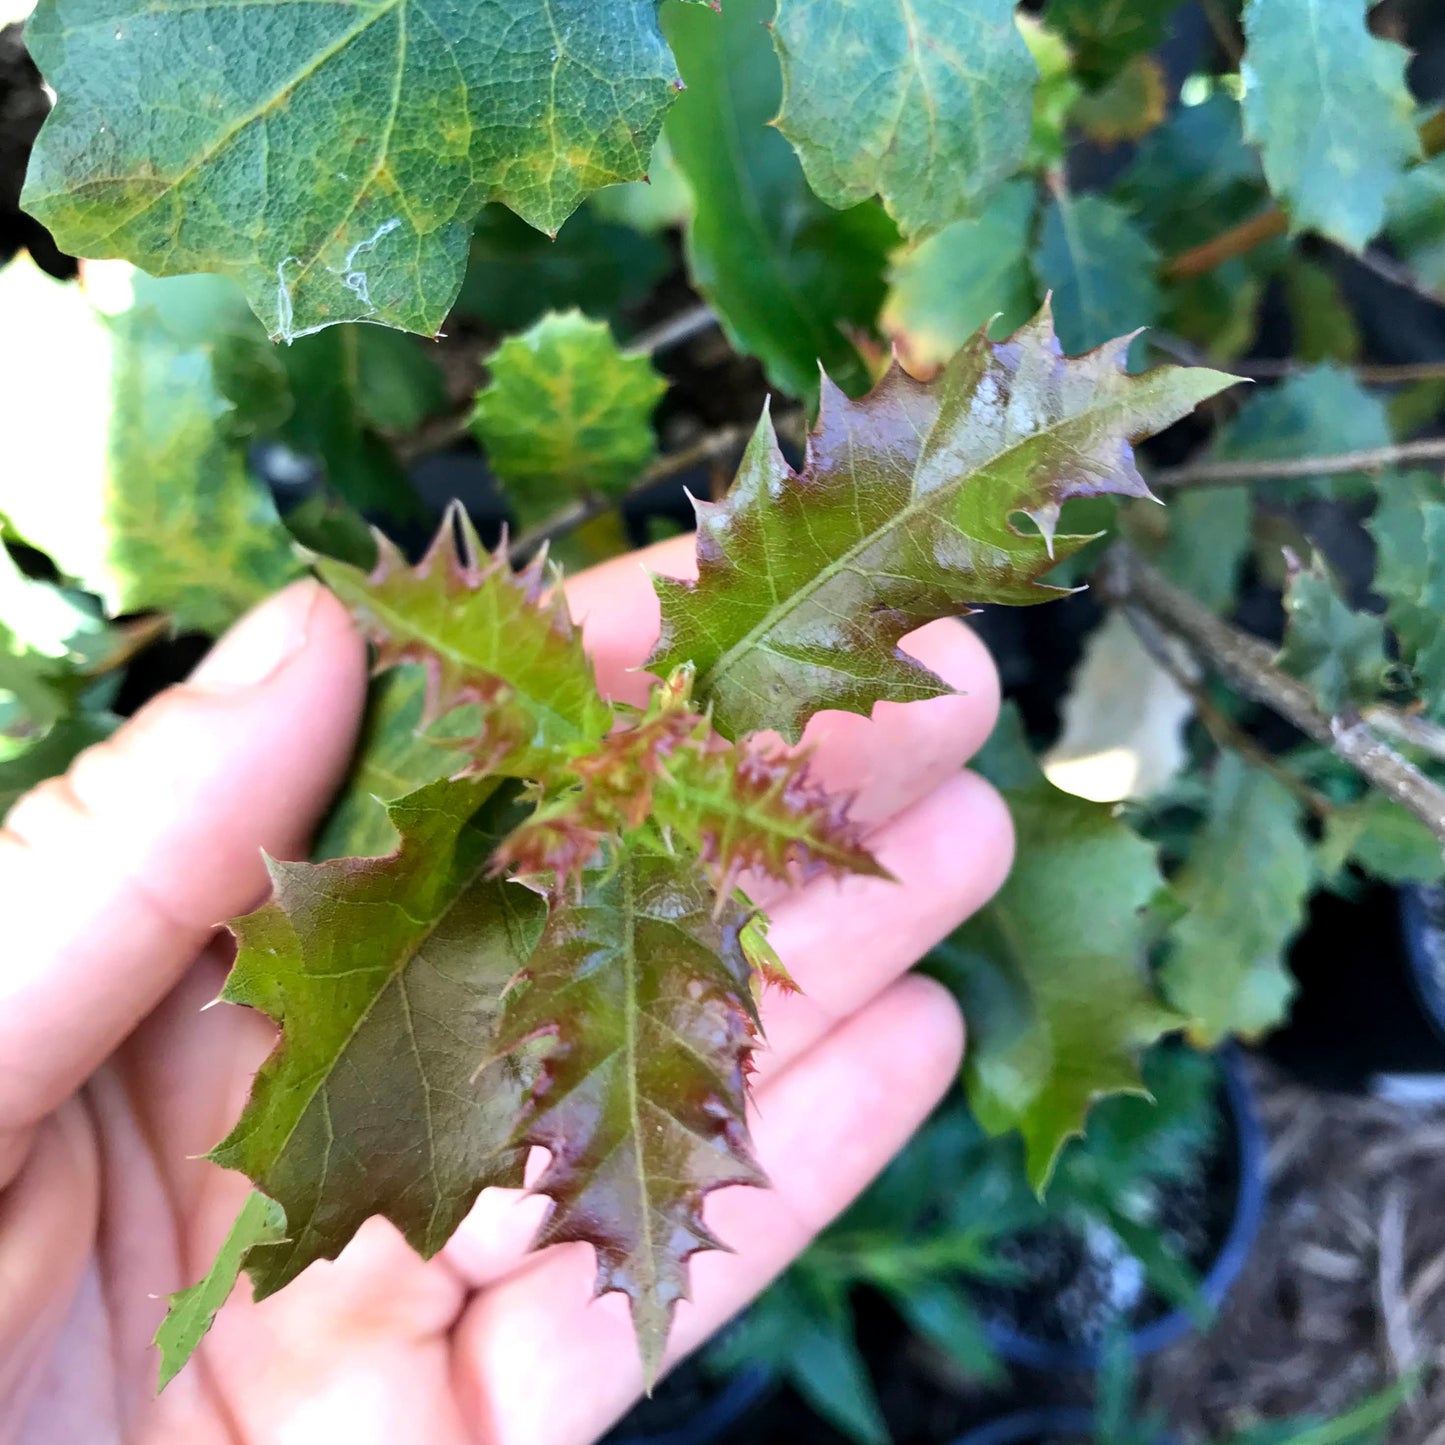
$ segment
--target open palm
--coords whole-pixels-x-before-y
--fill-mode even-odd
[[[267,1019],[230,1006],[200,1012],[219,990],[230,953],[215,924],[260,902],[265,885],[259,850],[298,858],[346,766],[364,697],[365,649],[338,603],[313,583],[298,584],[257,610],[221,642],[190,682],[153,701],[123,731],[14,807],[0,843],[0,1443],[102,1445],[108,1442],[306,1442],[549,1445],[593,1440],[637,1398],[642,1378],[622,1297],[592,1300],[592,1250],[578,1244],[525,1254],[548,1201],[516,1191],[488,1190],[442,1254],[423,1263],[389,1223],[374,1218],[335,1262],[315,1265],[285,1291],[257,1306],[238,1290],[190,1367],[157,1399],[152,1338],[168,1293],[204,1271],[246,1195],[248,1181],[196,1158],[230,1127],[276,1034]],[[984,648],[959,624],[937,623],[912,636],[907,648],[960,689],[960,696],[815,719],[807,733],[824,780],[856,793],[875,853],[898,880],[819,880],[792,894],[760,888],[775,918],[770,935],[804,995],[769,995],[751,1123],[772,1190],[728,1188],[708,1200],[708,1223],[735,1251],[694,1258],[692,1299],[679,1306],[670,1357],[686,1353],[757,1293],[866,1182],[924,1118],[958,1067],[962,1025],[949,997],[903,971],[997,888],[1012,858],[1009,820],[995,793],[961,767],[993,726],[998,682]],[[637,669],[657,633],[657,604],[644,567],[683,576],[692,548],[682,541],[592,570],[567,586],[605,692],[637,702],[646,691]]]

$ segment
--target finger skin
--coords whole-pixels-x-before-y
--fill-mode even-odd
[[[869,1181],[921,1123],[956,1075],[962,1052],[962,1020],[949,994],[927,979],[909,978],[895,985],[760,1091],[752,1124],[755,1143],[773,1186],[770,1190],[733,1188],[712,1195],[705,1208],[709,1226],[737,1252],[700,1254],[692,1260],[692,1298],[678,1307],[667,1362],[676,1363],[759,1292]],[[582,1445],[597,1438],[641,1393],[641,1371],[626,1304],[619,1294],[591,1300],[595,1263],[586,1245],[554,1247],[473,1301],[454,1332],[453,1378],[473,1434],[484,1445]],[[578,1388],[578,1369],[585,1370],[586,1389]]]
[[[257,664],[256,643],[276,644],[281,654],[270,671],[242,686],[208,671],[155,699],[110,740],[81,754],[65,777],[46,783],[16,804],[0,837],[0,895],[7,900],[5,969],[0,972],[0,1133],[33,1123],[60,1104],[157,1003],[222,921],[255,905],[267,887],[260,849],[295,858],[344,771],[353,744],[365,690],[365,648],[341,605],[315,583],[299,583],[262,605],[215,650],[247,665]]]

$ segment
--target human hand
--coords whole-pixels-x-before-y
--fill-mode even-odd
[[[260,851],[297,858],[347,765],[364,696],[365,648],[338,602],[309,581],[272,598],[221,640],[190,682],[155,699],[111,740],[14,806],[0,850],[0,1441],[34,1445],[425,1442],[429,1445],[571,1445],[597,1438],[640,1394],[641,1372],[623,1298],[592,1299],[592,1250],[573,1244],[525,1254],[548,1203],[519,1191],[487,1190],[446,1249],[423,1263],[385,1220],[370,1220],[336,1262],[316,1264],[284,1291],[256,1305],[239,1289],[188,1368],[158,1399],[152,1338],[168,1293],[202,1274],[247,1194],[248,1181],[197,1158],[229,1129],[276,1034],[267,1019],[235,1007],[199,1012],[219,991],[231,950],[214,925],[261,902],[266,886]],[[997,712],[997,677],[981,643],[948,621],[915,633],[906,648],[961,690],[960,696],[815,718],[806,733],[821,780],[859,793],[854,813],[871,827],[870,846],[899,881],[820,879],[795,892],[751,888],[773,915],[770,937],[804,993],[767,995],[750,1126],[772,1189],[727,1188],[707,1200],[708,1225],[737,1251],[694,1257],[691,1300],[679,1305],[668,1360],[685,1355],[764,1287],[875,1174],[931,1109],[958,1069],[962,1021],[945,991],[903,971],[997,889],[1011,860],[1011,825],[996,793],[960,767],[988,735]],[[638,668],[657,633],[658,605],[636,555],[581,574],[567,588],[605,692],[633,702],[646,695]],[[692,543],[681,539],[641,555],[646,567],[685,576]]]

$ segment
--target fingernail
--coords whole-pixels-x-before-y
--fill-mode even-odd
[[[305,646],[319,584],[310,579],[292,585],[255,608],[223,635],[191,674],[190,683],[221,692],[256,686],[269,678]]]

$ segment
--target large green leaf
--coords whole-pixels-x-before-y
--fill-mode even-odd
[[[1208,1047],[1234,1034],[1253,1039],[1283,1021],[1296,986],[1285,965],[1286,948],[1301,924],[1315,877],[1310,848],[1300,828],[1299,805],[1289,791],[1271,775],[1228,752],[1219,758],[1212,781],[1209,815],[1171,887],[1187,910],[1172,929],[1160,981],[1171,1003],[1190,1018],[1190,1035]]]
[[[1387,198],[1407,166],[1420,152],[1413,120],[1414,104],[1404,79],[1408,52],[1398,44],[1372,36],[1366,24],[1368,0],[1249,0],[1244,17],[1247,48],[1243,64],[1245,117],[1250,137],[1260,145],[1269,184],[1289,210],[1294,227],[1318,232],[1353,251],[1360,251],[1382,229]]]
[[[1057,595],[1035,580],[1089,539],[1053,536],[1061,505],[1070,497],[1101,494],[1148,495],[1134,463],[1131,441],[1167,426],[1231,381],[1215,371],[1162,368],[1137,377],[1124,373],[1127,338],[1076,360],[1062,357],[1046,310],[1005,343],[977,336],[930,385],[914,381],[896,369],[863,401],[853,403],[829,386],[802,473],[791,472],[765,416],[753,438],[732,491],[722,504],[699,503],[698,581],[656,580],[664,620],[652,667],[696,666],[698,697],[712,706],[716,727],[728,737],[768,727],[795,741],[808,717],[826,707],[868,714],[879,699],[905,701],[947,693],[940,679],[898,649],[898,640],[923,622],[964,612],[970,602],[1036,603]],[[1037,529],[1019,531],[1010,520],[1018,512],[1033,518]]]
[[[1184,1021],[1164,1006],[1150,983],[1146,954],[1158,928],[1145,911],[1164,887],[1155,849],[1120,820],[1114,806],[1088,802],[1049,785],[1027,757],[1016,714],[1008,712],[981,765],[990,772],[989,757],[1008,747],[1007,770],[995,773],[1013,816],[1017,839],[1016,866],[996,899],[934,955],[961,994],[971,1030],[966,1073],[970,1107],[990,1134],[1018,1130],[1024,1138],[1030,1182],[1042,1192],[1066,1140],[1082,1132],[1089,1108],[1100,1096],[1121,1091],[1144,1093],[1139,1061],[1144,1048]]]
[[[67,249],[87,256],[123,256],[159,275],[206,269],[234,274],[272,335],[289,339],[337,321],[370,320],[429,334],[436,332],[460,286],[473,218],[486,200],[502,200],[537,228],[554,232],[591,189],[643,175],[678,76],[656,20],[657,0],[507,0],[482,6],[465,0],[367,0],[363,3],[238,0],[222,5],[151,5],[142,0],[43,0],[27,28],[27,42],[59,98],[37,144],[23,200]]]
[[[0,382],[7,413],[7,465],[0,479],[0,506],[18,535],[49,554],[61,571],[101,597],[111,614],[153,609],[169,612],[179,627],[215,632],[301,570],[267,493],[247,475],[231,402],[218,386],[213,345],[176,337],[153,306],[136,305],[109,319],[96,314],[75,287],[52,281],[28,263],[14,263],[0,275],[0,307],[11,324],[40,339],[34,350],[15,350]],[[62,426],[55,426],[55,396],[73,397]]]
[[[1100,197],[1060,195],[1047,208],[1034,263],[1041,286],[1052,292],[1059,338],[1068,354],[1080,354],[1118,335],[1153,323],[1163,303],[1155,277],[1160,257],[1124,209]]]
[[[689,856],[667,856],[633,849],[610,867],[587,874],[578,901],[555,907],[541,940],[507,998],[498,1043],[503,1050],[541,1041],[544,1052],[517,1139],[550,1151],[550,1165],[534,1186],[556,1202],[537,1244],[581,1239],[597,1249],[597,1292],[617,1290],[628,1294],[649,1383],[655,1378],[675,1303],[686,1295],[686,1259],[699,1250],[720,1247],[702,1220],[702,1201],[714,1188],[763,1181],[752,1156],[744,1120],[745,1071],[758,1031],[750,990],[751,968],[738,941],[745,915],[735,904],[716,902]]]
[[[842,209],[878,193],[905,236],[921,239],[980,208],[994,188],[1020,168],[1030,141],[1033,85],[1039,72],[1014,21],[1014,0],[878,0],[861,7],[846,0],[781,0],[772,30],[783,73],[783,99],[777,125],[797,149],[812,190],[829,204]]]
[[[490,383],[479,393],[471,424],[498,478],[504,483],[520,526],[527,528],[549,520],[574,500],[592,495],[619,496],[655,455],[656,441],[650,417],[667,386],[645,355],[623,353],[606,325],[573,312],[549,314],[523,334],[507,338],[489,360]]]
[[[483,710],[473,751],[483,767],[520,776],[550,764],[554,750],[585,749],[606,733],[610,718],[559,589],[550,595],[540,564],[514,574],[503,554],[487,557],[463,511],[450,511],[428,553],[414,569],[387,539],[378,537],[379,562],[369,575],[345,563],[322,558],[316,566],[322,577],[353,610],[379,652],[380,666],[419,661],[428,672],[427,721],[459,706],[477,705]]]
[[[718,15],[701,6],[675,7],[667,15],[667,30],[688,88],[668,118],[667,135],[679,168],[693,193],[694,215],[686,234],[690,276],[713,305],[736,348],[761,360],[775,384],[796,397],[815,397],[819,364],[849,393],[867,388],[867,369],[841,327],[871,325],[883,297],[883,270],[897,234],[879,207],[868,204],[838,215],[813,198],[796,155],[770,122],[779,111],[782,79],[764,24],[772,17],[773,0],[731,0]]]
[[[429,1257],[446,1242],[484,1186],[520,1184],[524,1159],[511,1138],[527,1081],[514,1059],[497,1061],[478,1074],[495,1052],[503,990],[529,956],[546,912],[542,898],[519,885],[486,876],[493,837],[470,820],[497,785],[491,780],[439,781],[392,805],[389,816],[401,839],[395,854],[382,858],[269,864],[275,892],[266,906],[234,922],[240,951],[221,997],[262,1011],[282,1026],[283,1042],[260,1069],[241,1120],[208,1157],[243,1172],[286,1212],[286,1240],[253,1244],[245,1263],[260,1296],[277,1291],[315,1259],[334,1258],[366,1219],[380,1213],[393,1221],[417,1251]]]
[[[1409,171],[1390,199],[1387,226],[1388,234],[1415,275],[1428,287],[1445,291],[1445,155],[1439,155]]]
[[[1328,878],[1352,861],[1371,875],[1397,887],[1409,883],[1435,883],[1445,876],[1445,861],[1439,840],[1422,820],[1373,789],[1356,802],[1336,809],[1329,817],[1317,856],[1322,875]]]
[[[1005,183],[976,219],[959,220],[917,246],[895,256],[889,278],[890,288],[880,321],[912,373],[925,375],[943,364],[985,324],[995,337],[1009,334],[1037,310],[1038,298],[1028,255],[1036,212],[1036,188],[1031,181],[1021,179]]]

